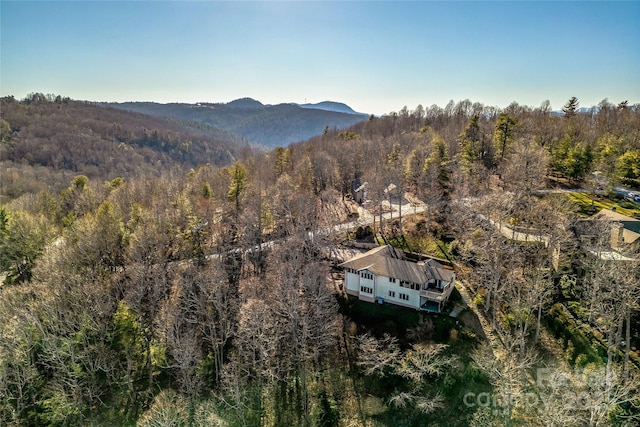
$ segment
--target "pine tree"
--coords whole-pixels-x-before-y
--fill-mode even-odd
[[[579,106],[579,103],[577,98],[575,97],[571,97],[567,103],[564,106],[562,110],[564,113],[566,118],[570,118],[576,115],[577,110]]]
[[[507,146],[513,141],[518,119],[506,113],[501,113],[499,116],[495,126],[494,135],[494,143],[496,147],[496,153],[500,152],[500,160],[504,159]]]

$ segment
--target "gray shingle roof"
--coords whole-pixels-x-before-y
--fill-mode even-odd
[[[423,284],[433,279],[451,282],[455,276],[453,271],[444,269],[442,265],[436,261],[431,259],[424,262],[416,262],[405,260],[402,252],[390,246],[386,245],[375,248],[367,252],[357,256],[339,265],[344,268],[350,268],[357,271],[364,270],[368,270],[377,275],[394,278],[417,284]]]

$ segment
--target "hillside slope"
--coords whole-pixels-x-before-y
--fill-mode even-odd
[[[2,191],[5,196],[10,186],[26,174],[26,168],[47,168],[47,174],[61,172],[86,175],[91,178],[108,179],[118,176],[128,178],[144,175],[156,176],[163,170],[179,167],[193,167],[199,164],[225,165],[235,161],[240,150],[248,149],[248,144],[232,134],[201,122],[189,122],[151,116],[70,100],[55,102],[44,100],[19,102],[11,98],[3,98],[0,102],[0,115],[2,126],[0,156],[2,163]]]
[[[321,134],[326,127],[343,129],[366,119],[368,115],[353,112],[348,106],[341,104],[344,111],[334,111],[337,107],[322,103],[316,106],[301,106],[294,104],[265,105],[250,98],[244,98],[225,104],[202,103],[198,104],[186,104],[182,103],[162,104],[147,102],[113,103],[104,104],[116,108],[159,116],[198,121],[221,128],[245,138],[251,142],[268,147],[285,146],[295,142],[299,142]]]

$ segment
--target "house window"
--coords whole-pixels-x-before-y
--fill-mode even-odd
[[[400,286],[403,287],[408,288],[414,290],[419,290],[420,288],[420,286],[421,285],[410,282],[402,280],[401,279]]]
[[[392,283],[396,283],[396,279],[394,278],[389,278],[389,282]]]
[[[391,291],[390,289],[389,293],[389,297],[394,298],[395,298],[395,291]]]
[[[401,293],[400,292],[399,297],[402,300],[408,301],[409,299],[409,295]]]
[[[372,294],[373,293],[373,289],[369,287],[363,286],[361,286],[360,291],[364,293]]]
[[[366,272],[360,272],[360,276],[363,278],[370,280],[373,280],[373,274]]]

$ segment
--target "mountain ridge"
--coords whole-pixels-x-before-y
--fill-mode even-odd
[[[329,111],[341,112],[349,114],[365,114],[357,112],[350,107],[346,104],[340,102],[330,101],[326,100],[318,103],[295,104],[303,108],[318,109],[322,110]]]
[[[92,179],[108,180],[118,177],[129,179],[138,176],[157,176],[160,172],[176,168],[191,168],[203,164],[225,166],[237,160],[244,152],[253,150],[248,142],[234,134],[205,123],[168,117],[158,117],[106,107],[95,103],[65,99],[58,102],[41,97],[19,101],[9,97],[0,98],[0,142],[0,161],[3,171],[1,179],[0,198],[4,195],[16,197],[26,190],[38,187],[43,191],[48,186],[59,190],[70,174],[83,174]],[[36,179],[27,180],[30,175],[47,176],[46,182]]]
[[[241,98],[227,103],[213,103],[201,102],[193,104],[185,103],[173,103],[165,104],[150,102],[99,103],[104,106],[157,116],[200,122],[213,126],[239,136],[254,144],[268,148],[287,145],[307,140],[323,133],[325,129],[344,129],[368,118],[368,114],[358,113],[345,104],[331,101],[326,101],[315,104],[305,104],[285,103],[274,105],[263,104],[253,98]]]

